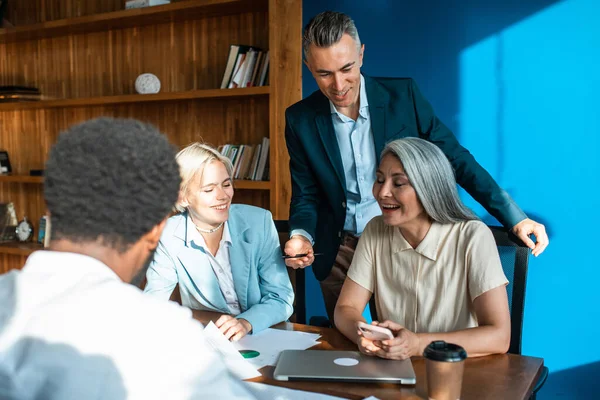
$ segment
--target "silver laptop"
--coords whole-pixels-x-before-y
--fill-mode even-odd
[[[383,359],[378,357],[364,355],[356,351],[303,350],[284,350],[280,356],[273,375],[276,380],[289,381],[335,381],[358,382],[384,382],[406,384],[416,384],[416,378],[410,359],[400,361]]]

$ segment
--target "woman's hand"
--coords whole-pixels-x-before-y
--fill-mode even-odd
[[[223,315],[214,323],[220,330],[227,339],[231,341],[237,341],[242,338],[252,330],[252,325],[246,320],[242,318],[238,319],[229,315]]]
[[[355,328],[357,332],[358,336],[357,344],[360,352],[367,355],[375,355],[376,352],[381,349],[376,343],[377,341],[371,340],[365,337],[362,332],[358,327],[358,320],[355,323]]]
[[[374,341],[375,350],[371,350],[371,354],[384,358],[398,360],[403,360],[421,354],[420,340],[418,335],[404,328],[403,326],[392,321],[387,320],[380,323],[374,321],[372,324],[387,328],[392,331],[395,338],[381,341]]]

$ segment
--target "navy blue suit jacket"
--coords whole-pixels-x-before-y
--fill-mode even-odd
[[[290,159],[290,168],[292,184],[292,198],[290,208],[290,229],[305,229],[315,240],[314,250],[324,255],[316,258],[312,268],[318,280],[323,280],[328,276],[336,256],[345,220],[346,206],[346,186],[341,156],[332,123],[329,101],[319,90],[286,109],[286,125],[285,136]],[[412,78],[372,78],[364,75],[375,148],[378,158],[386,143],[395,139],[406,137],[420,137],[437,145],[449,159],[455,171],[457,182],[505,226],[510,228],[526,217],[506,192],[501,189],[487,171],[481,167],[470,153],[460,145],[453,134],[435,115],[431,106],[418,89]]]

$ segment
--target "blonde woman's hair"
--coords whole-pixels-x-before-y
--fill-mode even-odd
[[[215,161],[223,163],[230,177],[233,175],[233,167],[230,159],[222,155],[214,148],[204,143],[196,142],[187,146],[176,154],[176,160],[179,165],[180,173],[182,180],[180,188],[180,195],[174,208],[178,212],[182,212],[186,210],[181,204],[182,194],[186,193],[191,182],[198,176],[202,176],[205,166]]]

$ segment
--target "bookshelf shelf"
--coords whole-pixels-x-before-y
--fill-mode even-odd
[[[18,175],[0,175],[0,183],[8,182],[21,183],[30,183],[39,184],[43,183],[43,177],[41,176]]]
[[[23,242],[25,243],[17,242],[8,242],[4,243],[0,243],[0,254],[9,254],[14,255],[27,256],[31,254],[32,252],[43,249],[43,245],[33,242]]]
[[[60,36],[134,27],[194,19],[210,16],[220,16],[243,13],[247,11],[268,10],[268,1],[264,0],[186,0],[165,5],[117,11],[79,17],[55,20],[11,28],[0,29],[0,43],[6,43],[29,40],[35,40]]]
[[[138,94],[111,96],[103,96],[72,99],[61,99],[20,102],[0,103],[0,111],[6,111],[32,109],[41,109],[111,105],[121,104],[185,100],[202,99],[212,99],[233,97],[256,96],[269,95],[269,86],[263,86],[261,87],[256,87],[233,89],[215,89],[195,90],[180,92],[172,92],[142,95]]]
[[[270,190],[271,188],[271,182],[269,181],[262,181],[240,180],[235,180],[234,183],[234,188],[237,189],[242,189],[265,190]]]

